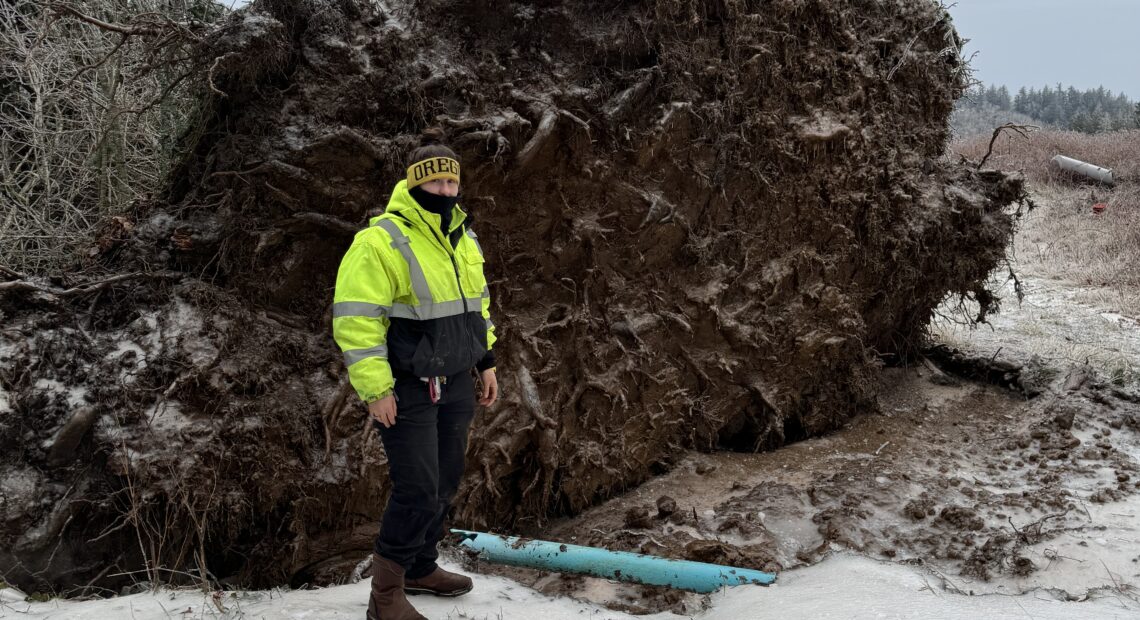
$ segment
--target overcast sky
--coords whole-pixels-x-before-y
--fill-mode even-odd
[[[976,78],[987,84],[1007,85],[1014,94],[1019,87],[1061,83],[1083,89],[1102,86],[1116,93],[1123,92],[1134,100],[1140,99],[1140,0],[959,0],[949,10],[960,36],[969,40],[965,55],[978,51],[973,64]]]

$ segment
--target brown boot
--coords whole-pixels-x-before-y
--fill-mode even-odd
[[[404,570],[401,566],[374,553],[373,555],[371,591],[366,620],[427,620],[427,618],[417,612],[407,599],[404,592]]]
[[[405,580],[404,591],[409,594],[430,594],[445,597],[456,597],[471,591],[473,587],[473,582],[469,577],[447,571],[438,567],[428,575],[418,579]]]

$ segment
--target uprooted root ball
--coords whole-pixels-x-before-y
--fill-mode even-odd
[[[73,300],[4,298],[3,432],[24,448],[3,451],[4,479],[29,478],[5,509],[3,571],[61,587],[150,563],[177,570],[204,562],[213,573],[256,585],[330,579],[367,550],[387,492],[383,452],[350,391],[328,330],[333,274],[354,230],[383,205],[421,128],[440,124],[464,161],[463,205],[473,216],[488,260],[504,400],[476,420],[454,521],[469,527],[526,531],[550,516],[579,510],[669,468],[680,448],[765,450],[834,429],[856,411],[875,407],[878,355],[906,354],[946,294],[970,295],[992,307],[983,279],[1001,261],[1013,224],[1004,208],[1023,194],[1019,181],[941,160],[952,103],[966,84],[958,39],[938,3],[855,0],[568,2],[387,2],[263,0],[239,15],[221,40],[208,105],[192,149],[157,204],[143,208],[129,240],[104,249],[99,261],[113,271],[162,268],[186,274],[180,285],[143,281]],[[91,428],[67,460],[48,445],[80,405],[91,408]]]

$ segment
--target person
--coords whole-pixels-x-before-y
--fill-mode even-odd
[[[472,219],[459,207],[460,163],[454,151],[440,143],[438,133],[428,133],[408,158],[407,177],[396,184],[384,214],[370,220],[370,226],[356,234],[341,263],[337,277],[333,308],[333,335],[344,356],[351,384],[366,405],[387,454],[392,489],[374,546],[368,620],[409,620],[423,618],[409,602],[405,594],[461,595],[473,589],[471,578],[439,568],[437,545],[443,534],[443,524],[463,472],[468,431],[474,415],[477,389],[479,405],[492,406],[498,397],[494,354],[495,328],[489,317],[490,299],[481,247],[471,225]],[[476,385],[473,370],[479,374],[481,388]]]

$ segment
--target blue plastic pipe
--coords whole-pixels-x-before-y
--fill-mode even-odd
[[[460,546],[478,553],[478,558],[496,563],[561,572],[584,574],[626,582],[664,586],[702,593],[714,592],[724,586],[747,584],[769,585],[775,581],[776,575],[759,571],[698,562],[670,559],[641,554],[537,540],[452,529],[451,533],[461,537]]]

